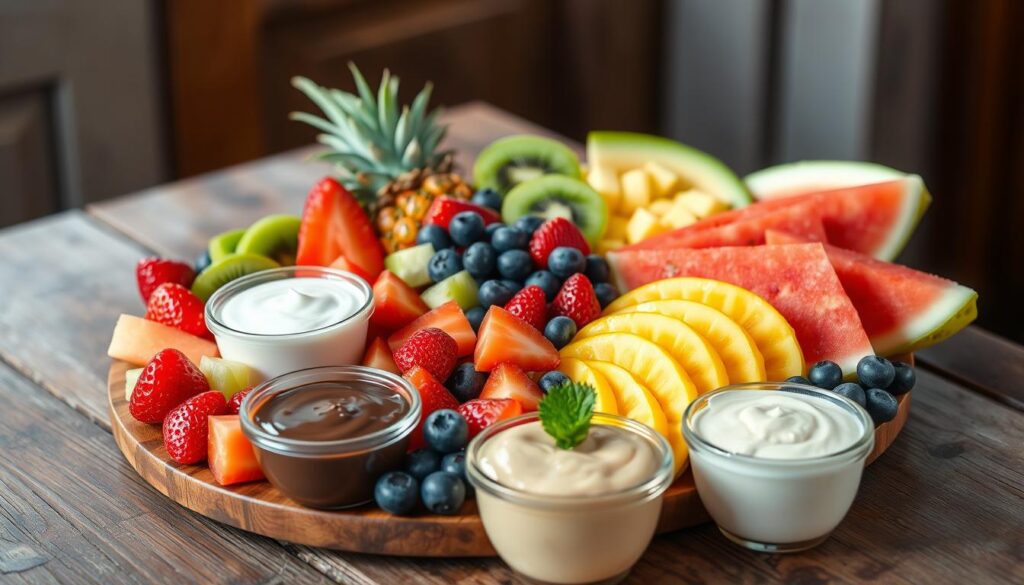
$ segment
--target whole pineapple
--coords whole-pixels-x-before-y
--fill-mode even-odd
[[[399,114],[398,97],[399,79],[385,70],[376,96],[358,69],[349,63],[358,95],[319,86],[307,78],[296,77],[291,82],[318,106],[326,117],[322,118],[303,112],[292,112],[291,118],[308,124],[322,131],[317,140],[331,149],[315,157],[335,164],[342,184],[358,198],[371,217],[386,251],[390,253],[414,245],[421,221],[434,198],[443,195],[466,199],[472,195],[472,187],[452,171],[452,153],[437,150],[448,128],[437,123],[440,108],[427,112],[432,87],[429,83],[418,93],[411,106],[403,106]]]

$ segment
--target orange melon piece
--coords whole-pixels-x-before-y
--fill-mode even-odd
[[[238,414],[212,416],[208,417],[208,463],[215,480],[221,485],[228,485],[265,479],[260,467],[253,448],[250,442],[243,432],[240,423],[240,418]]]
[[[215,343],[192,335],[175,328],[134,316],[121,314],[115,327],[107,354],[112,358],[122,360],[136,366],[145,366],[155,354],[164,349],[171,348],[179,350],[195,364],[198,364],[202,356],[219,357],[219,352]]]

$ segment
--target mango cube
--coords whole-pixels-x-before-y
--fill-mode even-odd
[[[618,249],[625,245],[625,241],[621,239],[603,239],[598,241],[595,249],[596,253],[603,255],[610,251]]]
[[[622,195],[621,191],[621,187],[617,173],[613,170],[608,168],[595,166],[588,172],[586,180],[590,186],[596,190],[604,198],[609,210],[609,211],[616,211],[619,207]]]
[[[626,215],[632,215],[637,209],[644,208],[651,202],[653,189],[650,177],[641,167],[623,173],[621,177],[622,199],[619,210]]]
[[[678,202],[682,201],[685,206],[696,216],[702,219],[725,210],[728,205],[713,196],[695,189],[691,189],[676,196],[674,201]]]
[[[658,221],[657,217],[645,208],[639,208],[633,214],[627,226],[627,243],[633,244],[667,231],[669,229]]]
[[[629,219],[626,217],[618,215],[610,215],[604,237],[605,239],[618,240],[626,240],[626,231]]]
[[[658,216],[663,216],[670,210],[673,204],[673,200],[663,199],[657,199],[650,204],[647,208],[650,212]]]
[[[661,223],[673,229],[678,229],[695,223],[698,219],[688,207],[686,203],[678,198],[673,201],[669,210],[663,215],[660,218]]]
[[[655,197],[666,197],[672,194],[677,188],[679,180],[677,175],[662,165],[656,162],[648,161],[643,167],[650,177],[654,188],[654,193]]]

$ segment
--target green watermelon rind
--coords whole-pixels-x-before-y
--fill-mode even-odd
[[[825,160],[805,160],[768,167],[748,174],[743,180],[752,195],[757,199],[772,198],[771,193],[792,191],[804,187],[814,189],[847,187],[888,181],[905,177],[908,173],[876,163],[860,161]]]
[[[753,199],[744,182],[722,161],[706,152],[667,138],[639,133],[611,131],[593,131],[588,134],[586,150],[588,164],[592,167],[604,167],[620,172],[641,166],[648,161],[654,161],[665,166],[682,177],[696,188],[719,199],[735,208],[743,207],[751,203]]]
[[[923,349],[944,341],[974,321],[977,316],[977,292],[963,285],[954,285],[943,293],[942,297],[932,302],[927,309],[899,328],[885,335],[871,340],[877,355],[889,356],[909,353]]]

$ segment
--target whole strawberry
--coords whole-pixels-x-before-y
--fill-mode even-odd
[[[475,399],[462,404],[456,409],[466,419],[469,430],[469,437],[473,438],[485,428],[499,421],[522,415],[522,406],[514,399]]]
[[[210,387],[206,377],[183,353],[175,349],[164,349],[157,353],[144,368],[131,395],[129,410],[132,416],[141,422],[152,424],[160,423],[169,411],[196,394],[209,391]]]
[[[252,386],[239,391],[232,395],[229,401],[228,399],[227,405],[226,414],[239,414],[242,401],[247,394],[252,390]]]
[[[598,317],[601,312],[600,304],[590,280],[580,272],[568,278],[563,284],[551,307],[553,315],[561,315],[569,317],[576,323],[577,327],[581,328]]]
[[[184,286],[177,283],[168,282],[161,285],[154,290],[149,298],[145,315],[146,319],[176,328],[196,336],[211,340],[215,339],[207,327],[205,321],[204,309],[205,303]]]
[[[529,253],[535,264],[545,270],[548,266],[548,257],[556,247],[570,247],[578,249],[585,256],[590,253],[589,245],[578,227],[568,219],[559,217],[550,220],[541,225],[534,233],[529,243]]]
[[[543,331],[546,323],[546,316],[547,312],[546,299],[543,289],[535,285],[531,285],[524,288],[514,295],[504,308],[513,315],[525,321],[537,329]]]
[[[193,396],[167,413],[163,421],[162,432],[165,449],[172,460],[180,464],[194,464],[206,459],[208,451],[209,437],[208,417],[226,413],[227,406],[223,394],[218,391],[208,391]]]
[[[136,267],[136,276],[138,289],[144,303],[148,303],[151,294],[161,285],[169,282],[179,284],[185,287],[190,287],[195,277],[195,273],[191,265],[183,262],[155,257],[140,259]]]
[[[401,372],[406,373],[415,366],[419,366],[429,373],[436,379],[442,382],[448,378],[456,364],[458,353],[458,346],[454,339],[440,328],[429,327],[416,332],[405,341],[394,353],[393,358]]]

